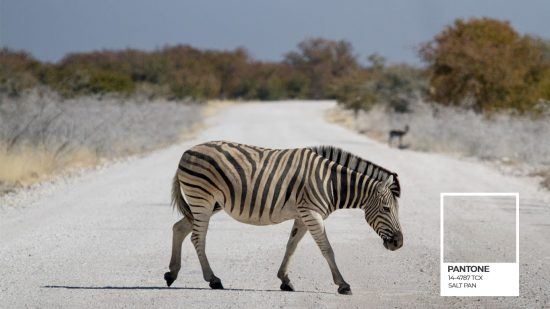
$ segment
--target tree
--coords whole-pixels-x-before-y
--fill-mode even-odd
[[[379,55],[373,54],[368,57],[370,64],[365,68],[338,80],[334,85],[334,92],[337,100],[347,107],[353,110],[357,116],[359,109],[367,110],[376,104],[383,104],[388,108],[396,112],[406,112],[410,111],[409,104],[411,101],[425,94],[427,88],[423,70],[404,64],[391,65],[385,66],[386,59]]]
[[[489,18],[475,18],[467,20],[457,19],[452,26],[448,27],[440,33],[430,42],[423,45],[420,50],[421,57],[428,63],[431,74],[431,98],[437,102],[449,105],[465,105],[479,112],[485,112],[500,109],[512,109],[522,112],[532,109],[540,98],[540,88],[538,84],[544,74],[543,56],[541,50],[532,38],[520,35],[513,29],[509,23]]]
[[[319,38],[303,40],[298,46],[298,50],[285,54],[285,62],[304,74],[309,80],[309,97],[316,99],[322,98],[333,97],[333,95],[330,91],[330,86],[337,78],[342,78],[358,69],[358,65],[357,60],[350,43],[342,40],[335,41]]]

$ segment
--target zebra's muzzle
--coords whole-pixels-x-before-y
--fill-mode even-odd
[[[384,237],[383,240],[383,244],[385,248],[389,250],[394,251],[402,247],[403,243],[403,236],[401,231],[398,231],[395,233],[390,237]]]

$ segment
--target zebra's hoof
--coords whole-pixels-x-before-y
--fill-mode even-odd
[[[352,293],[349,285],[347,284],[343,285],[338,288],[338,293],[344,295],[352,295]]]
[[[172,276],[170,272],[166,272],[164,275],[164,278],[168,287],[170,287],[173,282],[174,282],[176,278]]]
[[[293,285],[289,282],[287,283],[282,283],[280,287],[281,290],[284,291],[295,291]]]
[[[224,289],[223,285],[222,285],[221,281],[212,281],[214,282],[210,282],[209,285],[212,289]]]

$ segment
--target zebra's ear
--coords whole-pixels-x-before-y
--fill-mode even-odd
[[[390,175],[387,179],[384,184],[385,187],[389,188],[394,182],[394,178],[393,174],[391,175]]]

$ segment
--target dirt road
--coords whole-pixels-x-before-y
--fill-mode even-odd
[[[550,214],[549,195],[539,189],[534,180],[507,177],[482,164],[441,155],[393,149],[324,120],[324,111],[334,103],[243,103],[229,107],[207,120],[208,126],[194,140],[98,170],[41,193],[39,199],[22,198],[17,208],[5,207],[0,213],[0,308],[27,307],[176,307],[181,308],[264,307],[411,307],[476,306],[503,307],[527,306],[541,307],[550,305]],[[207,241],[207,252],[214,271],[222,280],[226,290],[210,290],[202,278],[199,262],[188,238],[184,243],[183,266],[178,279],[171,288],[166,288],[163,278],[170,258],[171,226],[179,217],[169,206],[170,183],[182,151],[201,141],[224,139],[268,147],[296,147],[321,144],[336,145],[397,172],[401,181],[403,195],[400,202],[400,214],[405,246],[394,253],[384,249],[379,238],[365,222],[361,211],[342,211],[334,213],[328,220],[328,232],[340,269],[353,291],[353,296],[338,295],[326,262],[308,234],[299,245],[289,273],[297,292],[280,292],[276,273],[283,255],[292,222],[266,227],[249,226],[236,222],[222,212],[212,218]],[[439,296],[439,193],[452,191],[497,192],[520,192],[520,298],[444,298]],[[509,212],[493,209],[479,214],[490,220],[508,217]],[[463,237],[457,240],[474,244],[482,235],[471,235],[465,230]]]

